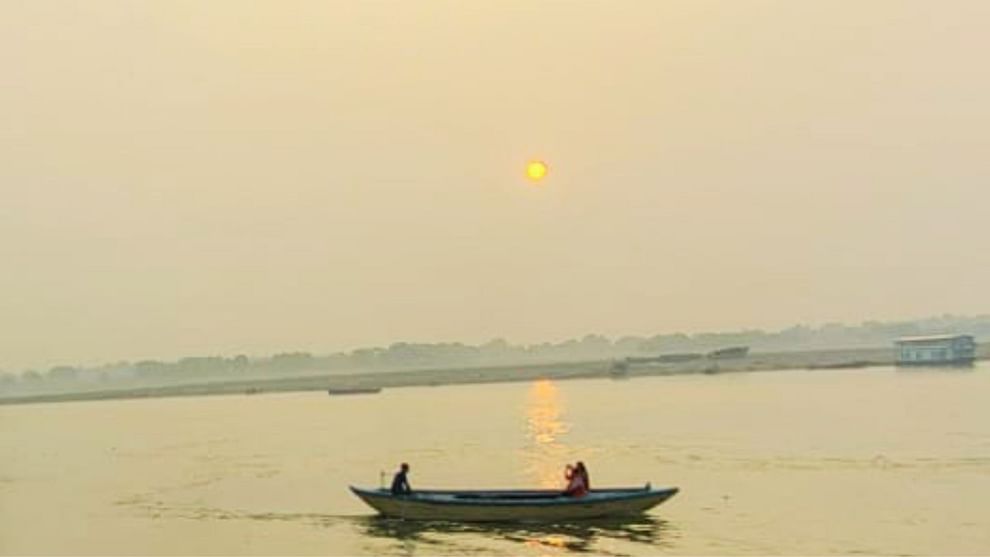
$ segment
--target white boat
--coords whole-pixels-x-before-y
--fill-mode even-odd
[[[677,487],[654,489],[647,485],[643,487],[596,489],[581,497],[566,496],[555,490],[416,490],[406,495],[394,495],[387,489],[368,489],[351,486],[352,492],[381,514],[389,517],[418,520],[440,520],[474,522],[552,522],[639,514],[662,503],[678,492]]]

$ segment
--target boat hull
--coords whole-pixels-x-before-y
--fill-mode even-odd
[[[396,496],[385,490],[373,490],[351,487],[352,491],[367,504],[384,516],[415,520],[437,520],[475,522],[550,522],[633,515],[641,513],[664,502],[678,492],[677,488],[654,489],[646,488],[603,490],[594,490],[584,497],[567,497],[553,491],[417,491],[410,495]]]

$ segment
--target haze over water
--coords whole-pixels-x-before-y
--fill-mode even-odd
[[[0,407],[0,552],[7,554],[250,554],[429,555],[446,554],[553,555],[585,550],[598,554],[987,554],[990,545],[990,367],[983,363],[970,370],[911,370],[795,371],[645,378],[396,389],[369,396],[329,397],[321,393],[89,402]],[[347,491],[347,484],[378,485],[380,472],[404,460],[411,462],[413,487],[547,486],[559,480],[564,462],[587,461],[594,485],[677,485],[683,492],[642,518],[554,527],[416,524],[379,520]]]
[[[979,54],[990,51],[990,3],[983,0],[774,1],[688,0],[559,3],[526,0],[381,2],[193,0],[67,2],[0,1],[0,368],[6,370],[217,354],[253,356],[300,350],[322,353],[402,341],[480,343],[496,337],[530,344],[596,334],[615,336],[913,318],[936,314],[989,312],[990,252],[973,244],[990,233],[986,217],[990,80]],[[524,163],[534,157],[548,161],[550,172],[537,188],[524,178]]]

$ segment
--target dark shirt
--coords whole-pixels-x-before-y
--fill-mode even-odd
[[[394,495],[402,495],[411,493],[411,487],[408,481],[406,472],[401,470],[395,474],[391,487],[391,493]]]

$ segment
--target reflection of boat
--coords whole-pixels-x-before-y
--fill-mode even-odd
[[[596,489],[582,497],[569,497],[556,490],[495,490],[473,491],[439,490],[418,490],[409,495],[394,496],[386,489],[370,490],[351,486],[351,490],[367,504],[385,516],[419,520],[445,520],[475,522],[541,522],[632,515],[641,513],[660,504],[677,493],[677,488],[653,489],[648,485],[641,488]]]
[[[381,392],[382,388],[339,388],[337,389],[328,389],[328,394],[332,396],[339,395],[364,394],[375,394]]]
[[[477,552],[475,543],[478,536],[523,545],[530,549],[534,544],[583,553],[606,554],[598,544],[605,544],[614,551],[615,544],[623,542],[649,547],[649,553],[655,553],[659,547],[669,547],[672,526],[663,520],[648,514],[634,516],[554,523],[540,522],[519,523],[477,523],[450,521],[409,521],[376,516],[355,518],[366,536],[403,543],[407,553],[416,553],[408,550],[421,543],[432,554],[446,553],[464,555]],[[443,546],[444,551],[438,551]]]

